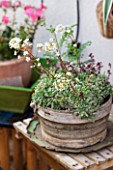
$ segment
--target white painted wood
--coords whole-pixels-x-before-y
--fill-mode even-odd
[[[75,160],[80,163],[86,168],[87,168],[95,164],[95,162],[94,162],[83,154],[69,154],[70,156],[71,157]]]
[[[25,119],[24,118],[23,123],[25,123],[27,126],[29,123],[32,119],[33,118],[27,118],[29,119]]]
[[[106,160],[113,159],[113,153],[107,149],[103,149],[97,152],[99,153],[99,154],[103,156]]]
[[[104,157],[100,155],[95,152],[93,152],[85,154],[86,156],[97,164],[102,163],[106,161]]]
[[[80,170],[84,169],[84,166],[80,163],[66,154],[60,153],[55,153],[55,157],[56,157],[67,166],[71,169],[69,170],[73,169],[71,170]]]

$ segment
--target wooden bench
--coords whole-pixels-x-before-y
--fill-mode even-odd
[[[62,153],[51,151],[50,151],[39,146],[35,141],[31,140],[31,139],[27,133],[26,127],[31,119],[27,119],[22,122],[18,122],[14,123],[14,126],[19,136],[22,137],[26,144],[26,156],[27,166],[27,170],[87,170],[101,170],[106,169],[112,167],[111,170],[113,169],[113,146],[107,147],[105,149],[101,149],[101,150],[97,152],[93,152],[85,154],[78,154]]]

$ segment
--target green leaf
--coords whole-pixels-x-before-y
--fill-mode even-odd
[[[104,17],[103,15],[104,19],[103,17],[104,23],[104,30],[106,30],[106,27],[109,14],[112,6],[113,0],[104,0],[103,3],[103,13]]]

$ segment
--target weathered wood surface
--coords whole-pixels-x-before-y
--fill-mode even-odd
[[[50,157],[55,160],[56,164],[57,170],[62,170],[60,169],[69,170],[103,170],[113,166],[113,145],[105,148],[106,149],[102,149],[97,152],[93,152],[82,154],[75,154],[63,153],[55,152],[44,149],[38,145],[35,141],[35,140],[33,141],[27,133],[26,127],[30,120],[29,118],[28,122],[26,119],[24,122],[20,122],[14,123],[14,126],[17,132],[21,134],[23,137],[24,138],[31,142],[33,146],[37,149],[39,155],[42,150],[44,153],[44,158],[47,165],[48,162],[46,160]],[[49,165],[46,166],[52,167],[50,163]],[[63,168],[59,167],[62,166]],[[46,167],[45,168],[46,170]]]

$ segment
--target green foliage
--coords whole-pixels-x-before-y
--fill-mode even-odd
[[[96,62],[92,53],[89,55],[89,59],[83,62],[81,59],[83,56],[82,52],[85,48],[91,44],[91,42],[85,43],[78,48],[78,43],[74,41],[73,36],[74,32],[73,29],[74,25],[70,27],[68,26],[64,26],[61,24],[55,28],[51,25],[47,30],[52,34],[52,38],[48,39],[50,40],[44,44],[40,43],[37,44],[37,49],[40,53],[44,49],[43,56],[47,58],[45,59],[46,63],[45,66],[40,59],[32,55],[32,58],[28,58],[33,62],[35,67],[42,73],[38,81],[33,93],[32,98],[32,103],[35,108],[44,107],[49,107],[53,109],[62,110],[68,110],[72,112],[81,118],[92,119],[93,115],[98,109],[112,94],[112,87],[109,81],[109,77],[111,73],[110,68],[111,70],[111,64],[109,64],[109,68],[107,71],[108,74],[101,73],[102,63],[100,62]],[[26,47],[25,44],[20,44],[23,51],[26,51]],[[15,45],[10,43],[12,47],[16,49]]]
[[[91,74],[88,72],[79,72],[77,77],[75,74],[71,74],[71,76],[66,75],[66,74],[59,70],[57,72],[54,67],[51,70],[51,74],[55,76],[54,77],[50,76],[50,77],[45,74],[43,74],[41,78],[39,80],[34,93],[32,97],[33,102],[37,104],[39,108],[40,107],[49,107],[55,109],[62,110],[66,110],[73,111],[74,114],[76,114],[82,118],[92,118],[94,112],[96,112],[99,107],[112,92],[112,88],[110,84],[110,83],[107,82],[107,79],[105,75],[101,75]]]

